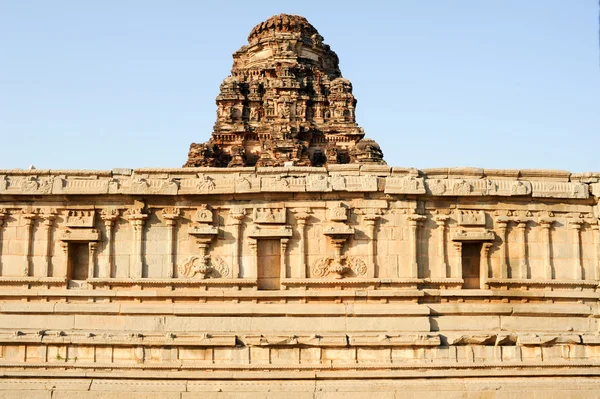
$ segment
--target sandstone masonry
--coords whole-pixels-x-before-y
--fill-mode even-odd
[[[186,169],[115,169],[111,171],[0,170],[0,397],[47,398],[285,398],[439,398],[596,397],[600,372],[599,300],[600,264],[600,173],[464,168],[413,169],[386,166],[376,146],[368,147],[353,117],[354,100],[337,67],[337,58],[303,17],[277,16],[254,28],[248,45],[235,54],[234,77],[227,78],[217,102],[221,108],[213,136],[207,144],[193,145]],[[304,53],[297,66],[285,72],[284,62],[270,70],[276,49],[286,61]],[[329,109],[329,117],[307,116],[309,105],[316,110],[318,104]],[[300,88],[281,78],[292,72],[308,83]],[[334,91],[345,99],[333,111]],[[261,97],[251,100],[254,82]],[[308,70],[304,58],[316,60]],[[276,136],[281,128],[291,135]],[[319,76],[322,94],[316,93]]]

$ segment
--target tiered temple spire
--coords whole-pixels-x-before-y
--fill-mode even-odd
[[[363,138],[364,132],[355,121],[356,100],[353,95],[351,82],[342,77],[337,56],[323,40],[316,29],[304,17],[281,14],[273,17],[255,27],[247,38],[249,43],[233,54],[234,61],[231,76],[224,79],[217,97],[217,120],[210,140],[202,144],[192,143],[186,167],[205,166],[231,167],[236,166],[281,166],[285,165],[310,166],[341,163],[366,163],[385,164],[381,150],[375,141]]]

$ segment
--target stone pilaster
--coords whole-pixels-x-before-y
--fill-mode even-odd
[[[519,235],[519,265],[519,278],[524,279],[528,279],[528,271],[527,248],[527,220],[517,220],[517,228]]]
[[[251,255],[250,270],[247,271],[247,277],[252,278],[258,278],[258,244],[257,239],[252,238],[248,238],[248,246],[250,250]]]
[[[592,225],[594,240],[594,257],[593,270],[594,276],[591,277],[595,280],[600,279],[600,224],[595,219]]]
[[[491,266],[489,257],[489,253],[491,248],[493,244],[490,242],[483,242],[481,251],[480,256],[480,289],[486,289],[486,283],[490,275]]]
[[[287,250],[289,242],[289,238],[282,238],[280,241],[280,278],[283,279],[288,278],[287,271]]]
[[[501,257],[500,278],[504,279],[508,278],[508,230],[509,220],[503,217],[496,220],[496,224],[499,230],[499,235],[502,239],[502,243],[500,244],[501,252]]]
[[[106,253],[104,257],[104,261],[100,271],[99,272],[99,277],[111,278],[113,275],[113,236],[115,223],[119,217],[119,212],[117,209],[109,208],[101,211],[100,215],[105,227],[105,243]]]
[[[544,278],[550,281],[553,277],[552,265],[551,254],[551,231],[553,223],[553,220],[549,219],[540,219],[539,224],[543,231],[542,237],[544,249],[544,257],[543,262]]]
[[[232,246],[232,278],[240,278],[240,253],[241,231],[243,220],[245,216],[245,210],[242,208],[232,208],[230,211],[230,223],[234,228],[232,233],[234,242]]]
[[[376,251],[377,243],[375,234],[376,230],[377,221],[380,216],[375,213],[369,213],[364,216],[364,222],[367,227],[367,232],[369,240],[368,251],[368,258],[366,278],[375,278],[376,256]]]
[[[167,278],[173,278],[175,271],[174,252],[174,248],[176,241],[176,228],[177,220],[179,217],[179,209],[175,208],[166,208],[162,210],[162,214],[163,218],[168,230],[167,235],[167,249],[166,253],[167,259]]]
[[[32,237],[34,222],[37,217],[37,212],[32,210],[28,210],[24,209],[22,212],[22,216],[25,224],[26,234],[25,233],[26,239],[25,249],[23,257],[23,261],[22,276],[30,276],[31,272],[30,270],[31,266],[31,254],[33,242]]]
[[[458,279],[462,279],[462,242],[453,242],[454,252],[454,269],[451,277],[454,278]]]
[[[51,209],[46,213],[41,216],[43,223],[44,233],[46,238],[44,252],[43,275],[45,277],[49,277],[50,265],[51,260],[52,238],[52,228],[57,212],[55,209]]]
[[[2,258],[1,253],[2,255],[3,233],[3,229],[5,220],[8,214],[7,210],[3,208],[0,208],[0,274],[1,276],[3,271],[2,264]]]
[[[89,242],[88,246],[89,250],[88,267],[88,279],[91,279],[95,277],[96,262],[96,258],[98,243],[96,242]]]
[[[412,214],[408,216],[410,240],[410,246],[411,250],[410,257],[410,268],[409,277],[414,278],[419,278],[419,268],[418,259],[419,255],[418,250],[419,245],[418,238],[419,227],[421,223],[425,218],[425,216],[416,214]]]
[[[582,269],[581,239],[581,230],[583,221],[579,219],[570,219],[568,222],[569,227],[572,229],[572,237],[574,269],[574,279],[581,280],[583,276]]]
[[[69,243],[65,241],[60,241],[60,245],[63,255],[63,270],[65,271],[66,277],[70,279],[72,277],[69,268],[69,259],[68,257]]]
[[[307,208],[301,208],[299,209],[293,210],[297,223],[299,235],[299,248],[300,252],[299,256],[300,260],[300,278],[306,278],[307,274],[306,255],[306,227],[307,221],[310,216],[311,210]]]
[[[130,277],[137,278],[142,278],[143,266],[143,253],[142,249],[143,239],[143,229],[145,221],[148,217],[148,215],[143,213],[142,208],[136,208],[126,211],[125,217],[129,222],[132,227],[133,233],[132,241],[133,247],[133,273],[130,272]]]
[[[436,215],[434,219],[437,225],[437,232],[438,236],[437,241],[437,252],[439,260],[439,274],[441,278],[448,278],[448,266],[446,260],[446,223],[449,218],[449,215]]]

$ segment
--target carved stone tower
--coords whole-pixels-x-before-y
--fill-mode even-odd
[[[241,166],[282,166],[286,164],[300,166],[317,166],[340,163],[366,163],[385,164],[381,150],[376,142],[370,139],[364,139],[364,132],[355,121],[356,100],[353,95],[351,82],[342,77],[337,56],[323,40],[316,29],[304,17],[281,14],[257,25],[251,32],[248,38],[249,43],[233,54],[234,62],[230,76],[224,79],[217,97],[217,120],[210,140],[202,144],[192,143],[185,167],[208,166],[226,167]]]

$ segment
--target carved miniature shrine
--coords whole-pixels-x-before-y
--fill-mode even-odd
[[[470,397],[507,398],[535,390],[537,397],[596,397],[600,370],[600,336],[598,332],[600,261],[600,174],[558,171],[443,168],[419,170],[384,165],[380,148],[356,126],[351,83],[341,77],[337,58],[305,18],[280,15],[258,25],[249,35],[249,44],[234,54],[233,74],[222,83],[214,134],[206,144],[192,144],[187,167],[179,169],[117,169],[106,171],[0,170],[0,389],[1,397],[189,398],[276,397],[329,398]]]

